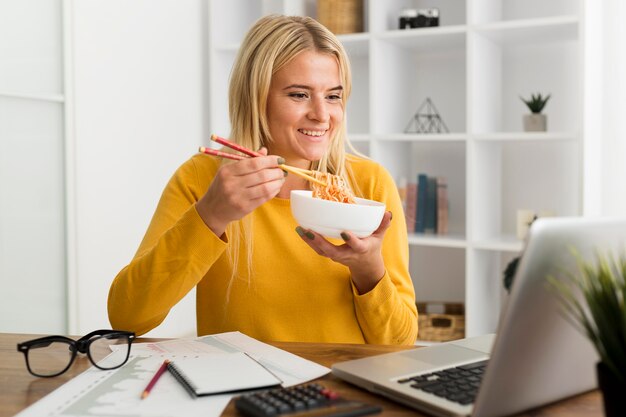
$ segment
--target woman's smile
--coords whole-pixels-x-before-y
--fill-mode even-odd
[[[272,76],[267,103],[267,111],[269,128],[273,141],[268,145],[271,153],[284,157],[289,165],[308,166],[310,162],[321,159],[327,151],[333,137],[343,122],[344,112],[343,91],[337,59],[332,55],[314,51],[304,51],[295,57]]]

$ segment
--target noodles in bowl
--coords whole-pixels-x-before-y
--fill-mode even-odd
[[[385,203],[354,197],[354,204],[328,200],[313,197],[313,191],[301,190],[292,190],[291,195],[291,208],[292,214],[300,226],[314,231],[326,237],[341,239],[340,232],[349,231],[361,238],[369,236],[378,228],[385,212]]]
[[[316,183],[312,182],[310,184],[312,191],[312,196],[315,198],[319,198],[331,201],[353,204],[356,203],[355,197],[343,178],[337,175],[328,174],[317,171],[313,171],[312,176],[325,183],[327,186],[322,186]]]

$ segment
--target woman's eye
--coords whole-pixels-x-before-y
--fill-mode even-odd
[[[307,94],[305,93],[290,93],[289,96],[294,98],[303,99],[307,98]]]
[[[334,101],[338,101],[342,99],[341,95],[335,94],[328,96],[328,99]]]

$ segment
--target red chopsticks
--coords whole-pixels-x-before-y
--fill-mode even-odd
[[[224,138],[218,136],[214,134],[212,134],[210,139],[225,146],[238,151],[247,155],[251,157],[255,157],[262,156],[261,154],[252,150],[246,148],[238,144],[231,142]]]
[[[258,157],[263,155],[257,152],[253,151],[238,144],[231,142],[226,139],[213,134],[212,134],[210,139],[225,146],[238,151],[246,155],[246,157],[236,154],[229,153],[205,147],[200,147],[198,152],[234,160],[240,160],[245,159],[248,157]],[[298,168],[283,164],[279,164],[278,167],[285,171],[292,173],[317,184],[323,187],[327,187],[326,183],[310,175],[313,171]]]
[[[225,152],[213,149],[212,148],[200,147],[199,152],[211,155],[225,158],[235,160],[239,160],[246,159],[247,157],[235,154]]]
[[[205,148],[204,146],[200,146],[200,152],[210,155],[217,156],[228,159],[233,159],[237,161],[248,158],[245,156],[237,155],[237,154],[219,151],[217,149]]]

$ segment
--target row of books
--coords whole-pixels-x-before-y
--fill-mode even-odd
[[[448,226],[449,206],[447,186],[447,178],[439,176],[429,176],[423,173],[417,175],[417,182],[408,182],[406,188],[405,213],[406,217],[407,229],[409,233],[421,233],[444,234],[448,234]]]

